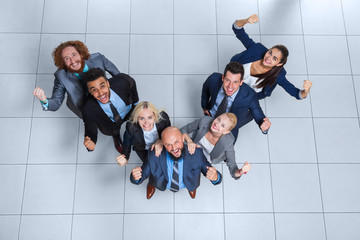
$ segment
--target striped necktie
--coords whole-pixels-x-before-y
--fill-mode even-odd
[[[220,115],[226,112],[227,108],[228,101],[227,100],[228,96],[226,95],[225,95],[217,110],[217,111],[214,116],[214,118],[216,118]]]
[[[170,189],[171,191],[175,192],[179,191],[179,174],[178,165],[178,161],[174,161],[173,167],[173,171],[171,184]]]
[[[113,114],[113,118],[115,122],[116,125],[119,126],[121,125],[122,119],[114,105],[109,101],[110,107]]]

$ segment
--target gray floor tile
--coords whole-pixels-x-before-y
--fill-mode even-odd
[[[0,165],[0,187],[1,191],[0,200],[0,214],[20,214],[21,212],[23,194],[25,174],[26,168],[24,165],[11,166],[7,165]]]
[[[88,11],[86,28],[88,33],[130,33],[130,0],[112,1],[114,0],[88,0]]]
[[[237,166],[241,167],[244,162],[247,161],[250,163],[269,163],[269,155],[267,135],[262,134],[257,124],[253,121],[239,129],[239,134],[236,142],[234,146],[236,157],[236,162],[241,164]]]
[[[358,173],[360,169],[360,165],[356,164],[320,164],[320,172],[322,193],[323,197],[324,209],[325,212],[360,212],[360,189],[359,191],[360,178],[358,177]]]
[[[360,34],[360,16],[358,13],[358,9],[360,9],[360,2],[352,0],[341,0],[345,22],[346,32],[348,34]]]
[[[221,1],[216,1],[217,13],[217,29],[219,34],[231,34],[233,33],[232,29],[232,25],[236,19],[244,19],[248,17],[253,14],[258,14],[258,1],[236,0],[223,0]],[[259,34],[259,24],[253,24],[249,25],[246,25],[246,32],[253,34]]]
[[[349,119],[346,118],[340,119],[341,118],[333,119],[314,119],[316,143],[318,158],[319,163],[360,163],[359,154],[360,156],[360,150],[358,146],[360,146],[360,139],[359,137],[360,131],[357,118]]]
[[[285,214],[279,213],[275,215],[276,235],[278,240],[285,240],[289,239],[298,240],[306,239],[311,240],[323,240],[327,239],[326,237],[324,224],[323,213],[295,213]]]
[[[143,0],[137,1],[132,1],[131,6],[131,32],[135,34],[173,34],[174,30],[173,29],[173,1],[161,0],[155,0],[151,1]],[[151,11],[148,10],[151,9]]]
[[[128,73],[129,67],[129,35],[116,35],[94,34],[88,34],[86,38],[86,43],[91,53],[99,52],[105,56],[108,59],[117,67],[120,72],[124,73]]]
[[[141,164],[129,164],[126,166],[125,183],[125,213],[173,213],[174,205],[174,193],[168,190],[162,191],[156,189],[154,194],[152,198],[148,200],[146,197],[146,191],[148,180],[145,180],[142,184],[138,185],[131,183],[129,179],[132,169],[136,167],[143,165]]]
[[[273,188],[274,208],[275,212],[321,212],[322,210],[320,188],[317,165],[315,164],[283,164],[275,165],[271,165],[272,184]]]
[[[42,32],[47,33],[85,33],[86,31],[87,6],[88,4],[86,0],[82,0],[74,2],[70,0],[65,0],[63,1],[46,1],[44,12],[43,24],[42,28]],[[71,10],[72,9],[76,9],[75,12]],[[70,5],[71,9],[68,9]]]
[[[131,75],[135,80],[137,85],[137,89],[139,97],[139,101],[148,101],[152,103],[159,109],[163,108],[170,117],[174,115],[173,108],[174,110],[174,80],[173,82],[174,77],[171,75]]]
[[[351,76],[310,76],[311,80],[313,80],[314,84],[311,95],[311,99],[313,112],[313,117],[357,117],[357,113],[356,104],[354,93],[353,82]],[[334,88],[340,81],[342,86],[339,88]]]
[[[219,72],[223,73],[224,70],[226,66],[230,61],[233,56],[246,50],[245,48],[240,41],[236,38],[235,33],[234,35],[232,31],[232,35],[219,35],[218,38],[218,46]],[[260,42],[260,35],[257,35],[251,34],[247,31],[248,32],[250,37],[256,42]],[[246,30],[247,30],[249,29],[247,27]]]
[[[0,34],[1,43],[0,48],[0,55],[4,58],[0,67],[0,73],[36,73],[38,56],[39,52],[39,48],[40,36],[37,34]]]
[[[5,0],[1,2],[0,15],[0,32],[17,32],[26,33],[24,32],[33,33],[40,33],[41,29],[42,16],[43,10],[44,0],[26,1],[19,1]],[[14,17],[14,13],[15,11],[18,17]]]
[[[173,215],[169,214],[129,214],[125,216],[124,223],[124,235],[123,240],[143,239],[153,240],[164,239],[173,239],[174,225]],[[160,231],[155,229],[159,229],[161,227]]]
[[[201,107],[201,92],[203,83],[207,80],[208,75],[175,75],[174,80],[174,91],[173,96],[175,105],[174,106],[174,113],[175,117],[187,118],[192,117],[197,117],[199,118],[203,116],[203,111]],[[186,97],[184,97],[184,93],[186,93]]]
[[[273,118],[272,123],[271,131],[269,134],[269,139],[270,159],[271,163],[317,163],[316,154],[315,143],[312,120],[309,118]]]
[[[286,63],[284,67],[288,75],[291,74],[306,74],[307,72],[306,65],[306,61],[304,49],[304,41],[303,36],[295,35],[265,35],[261,37],[261,41],[268,49],[276,45],[281,44],[287,47],[289,51],[289,55]],[[296,87],[302,88],[302,84]],[[278,25],[273,24],[274,27]],[[265,1],[271,1],[267,0]]]
[[[216,34],[216,19],[215,4],[215,0],[200,0],[196,1],[186,0],[174,0],[174,34]]]
[[[299,1],[295,0],[285,0],[277,1],[275,5],[274,2],[270,0],[260,0],[259,2],[260,28],[262,34],[302,34],[302,24],[300,10],[300,6]]]
[[[224,216],[221,214],[176,214],[175,217],[175,240],[186,239],[210,240],[214,239],[219,240],[224,239]]]
[[[73,212],[73,204],[75,180],[75,165],[29,165],[27,168],[23,208],[23,213],[28,214],[68,214]]]
[[[272,213],[260,213],[256,214],[225,214],[225,221],[226,239],[237,239],[241,238],[245,239],[260,240],[264,239],[271,240],[275,240],[274,218]]]
[[[360,36],[348,36],[349,53],[350,54],[352,73],[355,74],[360,74],[360,61],[358,58],[358,57],[360,54],[360,47],[358,44],[360,40]]]
[[[129,38],[131,39],[130,48],[130,74],[173,74],[173,36],[165,35],[133,35]]]
[[[74,215],[72,234],[72,240],[85,240],[83,239],[92,240],[97,240],[101,239],[114,240],[122,239],[123,227],[123,214],[111,214],[109,215]]]
[[[74,118],[78,118],[68,107],[66,103],[67,101],[67,93],[65,94],[65,98],[62,104],[58,110],[56,111],[44,111],[39,100],[35,97],[34,97],[32,93],[35,88],[33,84],[31,91],[29,88],[28,92],[32,95],[33,100],[34,98],[33,109],[33,117],[55,118],[61,117]],[[38,75],[36,83],[36,87],[39,87],[43,89],[45,94],[47,98],[51,98],[53,90],[55,77],[53,76],[55,75],[51,75],[45,74],[47,75]]]
[[[348,53],[348,49],[346,40],[345,36],[305,36],[305,41],[306,55],[308,70],[309,74],[351,74],[350,65]],[[336,51],[328,51],[334,47],[332,46],[337,46]]]
[[[62,43],[66,42],[67,41],[74,41],[78,40],[84,42],[85,44],[85,34],[73,34],[69,33],[71,34],[42,34],[41,36],[41,40],[40,53],[39,60],[38,73],[45,73],[52,74],[56,72],[57,68],[54,63],[54,60],[52,56],[53,51]]]
[[[124,181],[128,179],[124,175],[125,169],[115,164],[94,164],[92,165],[78,165],[77,172],[74,212],[77,213],[122,213],[124,208]]]
[[[46,118],[35,118],[32,122],[29,155],[29,163],[74,163],[76,162],[79,125],[79,120],[75,118],[56,118],[52,119]]]
[[[78,158],[77,162],[80,163],[111,163],[116,164],[116,158],[119,154],[115,148],[114,146],[114,142],[112,136],[108,136],[104,135],[100,132],[98,132],[98,137],[95,149],[94,151],[88,152],[86,148],[83,144],[84,140],[84,127],[82,122],[80,126],[80,127],[78,147]]]
[[[1,141],[0,145],[0,149],[6,149],[6,151],[0,151],[0,164],[25,164],[27,161],[29,140],[31,119],[27,118],[0,118],[0,130],[2,138],[7,140]]]
[[[224,191],[225,212],[229,213],[240,212],[273,212],[272,200],[271,193],[271,188],[270,169],[268,164],[253,164],[251,170],[248,174],[243,176],[238,180],[234,180],[230,175],[228,171],[224,171],[223,173],[224,181],[223,179]]]
[[[312,93],[311,89],[311,100],[309,94],[306,99],[298,100],[292,96],[287,93],[282,87],[278,85],[272,93],[270,97],[266,98],[266,105],[268,117],[270,118],[270,122],[272,117],[312,117],[311,106],[313,100]],[[301,90],[303,89],[303,84],[305,79],[307,78],[306,75],[287,75],[288,80],[297,87]],[[309,80],[314,81],[313,85],[317,85],[316,79],[311,78]]]
[[[344,24],[342,10],[341,1],[337,0],[326,0],[317,1],[305,0],[301,0],[301,8],[303,27],[305,34],[334,34],[332,35],[341,34],[345,34]]]
[[[35,239],[40,240],[45,240],[49,239],[56,240],[71,240],[71,233],[72,215],[30,215],[28,216],[24,216],[22,217],[20,233],[19,240],[31,240]]]
[[[202,175],[201,178],[201,183],[196,192],[196,198],[194,199],[191,198],[187,190],[188,189],[183,189],[179,192],[175,194],[175,213],[218,213],[223,212],[223,185],[221,184],[217,185],[213,185],[206,177]],[[222,174],[222,164],[212,165]]]
[[[215,35],[176,35],[174,41],[174,68],[175,74],[210,74],[218,70],[217,59],[217,41]]]
[[[359,239],[360,233],[360,227],[359,229],[358,224],[360,221],[360,214],[358,213],[325,213],[325,218],[327,233],[327,239],[330,240],[344,239],[351,240],[355,240]],[[341,231],[338,230],[341,229]]]
[[[0,74],[0,93],[4,99],[11,99],[11,102],[7,101],[2,101],[0,104],[0,110],[1,108],[0,117],[31,117],[32,113],[33,100],[33,96],[32,92],[34,88],[35,84],[36,76],[31,74],[32,75],[24,74],[19,75],[17,74]],[[14,93],[17,93],[15,98]]]
[[[0,216],[0,227],[1,225],[0,232],[0,237],[1,239],[12,240],[18,240],[19,228],[20,220],[20,216],[12,215],[13,216],[8,216],[4,215],[6,216]]]

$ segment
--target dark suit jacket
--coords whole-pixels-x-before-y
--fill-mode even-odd
[[[231,59],[231,61],[240,62],[238,63],[244,64],[256,61],[263,58],[265,54],[268,50],[265,46],[260,43],[255,43],[248,35],[243,28],[237,30],[233,25],[233,30],[237,37],[242,43],[247,50],[235,55]],[[271,86],[267,86],[263,88],[261,92],[257,93],[258,99],[262,99],[266,97],[271,95],[272,92],[275,88],[278,83],[284,90],[297,99],[301,99],[299,96],[300,89],[297,88],[291,83],[286,79],[286,73],[285,69],[282,69],[276,79],[276,83]]]
[[[254,118],[258,125],[261,125],[265,116],[261,108],[255,91],[246,84],[244,82],[240,87],[237,95],[232,105],[230,112],[235,114],[237,118],[237,124],[232,131],[236,141],[238,133],[238,129],[246,124]],[[202,90],[201,103],[201,108],[208,110],[212,109],[215,104],[217,96],[219,91],[222,86],[222,74],[218,73],[214,73],[209,76],[205,82],[204,82]]]
[[[123,154],[127,157],[125,158],[129,159],[131,150],[131,146],[133,146],[133,150],[138,152],[139,151],[146,151],[145,148],[145,143],[143,130],[141,128],[138,123],[132,124],[131,122],[127,122],[126,125],[126,130],[124,134],[123,149]],[[162,118],[157,124],[156,122],[156,127],[160,140],[162,131],[167,127],[171,125],[169,118],[169,117],[166,112],[162,111],[160,114]],[[144,159],[141,160],[144,161]]]
[[[46,109],[42,104],[43,110],[55,111],[59,109],[65,97],[65,93],[67,93],[67,103],[68,108],[78,116],[82,119],[81,111],[83,104],[85,94],[84,87],[82,83],[75,74],[64,69],[60,69],[62,70],[57,70],[54,74],[55,78],[54,85],[51,98],[48,98],[48,102],[49,106]],[[89,69],[96,68],[100,68],[104,71],[108,72],[113,76],[114,76],[120,73],[116,66],[104,56],[99,53],[95,53],[90,55],[90,58],[84,62],[88,65]]]
[[[97,100],[90,94],[89,94],[85,100],[82,110],[83,119],[85,127],[85,136],[90,137],[95,144],[97,140],[97,128],[104,134],[114,136],[119,133],[120,127],[115,124],[106,114],[100,106]],[[134,107],[134,104],[139,101],[136,84],[133,78],[126,74],[121,73],[109,79],[110,87],[125,103],[127,105],[132,105],[132,108],[125,118],[124,121],[129,117]]]
[[[168,176],[167,168],[166,151],[165,146],[159,158],[155,156],[155,151],[148,151],[148,161],[143,164],[142,169],[142,177],[137,183],[132,177],[130,174],[130,181],[135,184],[140,184],[149,177],[152,184],[159,190],[164,191],[169,181]],[[185,145],[185,150],[183,156],[183,180],[186,187],[189,191],[195,191],[200,184],[200,173],[201,171],[205,177],[208,170],[206,166],[211,167],[210,163],[206,159],[206,158],[203,154],[202,149],[198,148],[192,156],[188,151]],[[219,184],[222,180],[222,175],[218,172],[219,181],[215,185]]]

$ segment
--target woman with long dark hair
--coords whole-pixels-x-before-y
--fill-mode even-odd
[[[262,99],[271,95],[272,92],[278,83],[287,93],[288,93],[297,99],[301,99],[306,98],[311,88],[312,82],[308,80],[305,80],[303,86],[303,90],[298,89],[286,79],[286,72],[283,66],[286,64],[289,53],[288,49],[283,45],[276,45],[269,49],[260,43],[255,43],[244,30],[243,26],[248,23],[252,24],[258,22],[258,16],[255,14],[248,18],[234,21],[233,30],[237,37],[242,43],[246,49],[246,50],[232,57],[231,61],[234,61],[243,64],[245,72],[244,77],[244,82],[254,89],[257,93],[258,99]]]

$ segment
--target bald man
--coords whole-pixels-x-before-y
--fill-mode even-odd
[[[221,183],[222,179],[222,175],[214,168],[209,163],[203,153],[202,149],[197,148],[194,154],[190,155],[185,145],[182,133],[177,127],[167,127],[162,133],[162,140],[164,148],[159,157],[155,156],[155,151],[149,151],[148,156],[148,161],[141,167],[135,167],[132,171],[130,177],[130,181],[135,184],[141,184],[146,178],[150,177],[149,183],[147,189],[147,199],[150,199],[153,195],[155,191],[155,187],[162,191],[169,189],[174,192],[176,192],[183,188],[187,189],[192,199],[194,199],[196,195],[196,190],[200,184],[200,175],[201,171],[214,185]]]

